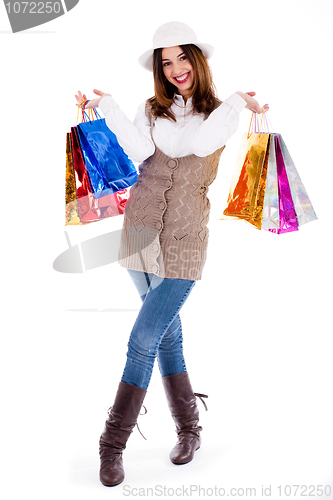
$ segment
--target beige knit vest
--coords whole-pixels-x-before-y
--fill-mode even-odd
[[[206,258],[208,239],[208,231],[207,224],[209,219],[210,205],[207,195],[208,187],[216,177],[221,154],[225,146],[206,157],[202,158],[193,154],[178,158],[170,158],[155,146],[155,152],[140,165],[137,183],[132,186],[125,210],[119,260],[120,265],[127,268],[155,274],[160,277],[196,280],[201,279],[202,271]],[[150,106],[146,104],[146,113],[152,128],[155,120],[150,111]]]

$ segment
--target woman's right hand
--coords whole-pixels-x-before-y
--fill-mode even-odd
[[[96,89],[94,89],[94,93],[100,96],[99,98],[95,99],[89,101],[85,107],[85,109],[97,108],[99,105],[99,103],[104,96],[111,95]],[[78,91],[78,93],[75,97],[78,103],[77,106],[87,99],[86,95],[81,93],[81,91]]]

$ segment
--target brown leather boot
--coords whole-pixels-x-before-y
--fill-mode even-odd
[[[195,451],[200,447],[201,441],[200,434],[202,427],[198,425],[199,419],[199,412],[196,403],[196,396],[200,397],[207,411],[207,407],[202,398],[208,396],[201,394],[193,393],[188,374],[186,371],[178,374],[162,377],[162,380],[166,394],[169,407],[174,421],[176,425],[176,431],[178,435],[178,442],[171,452],[170,457],[171,462],[177,465],[189,463],[193,458]]]
[[[109,410],[109,417],[105,424],[104,430],[100,438],[99,445],[99,450],[101,462],[100,471],[100,480],[103,485],[108,486],[114,486],[120,484],[125,477],[122,459],[122,453],[126,446],[127,441],[136,423],[144,398],[146,394],[146,390],[120,381],[114,404]]]

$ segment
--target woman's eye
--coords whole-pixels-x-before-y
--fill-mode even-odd
[[[169,62],[166,62],[162,64],[164,65],[162,66],[166,66],[170,64]]]
[[[186,60],[186,56],[185,55],[181,57],[180,60]]]

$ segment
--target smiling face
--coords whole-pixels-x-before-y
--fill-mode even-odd
[[[173,47],[163,48],[162,53],[162,62],[163,72],[168,81],[170,82],[178,88],[178,92],[184,97],[189,93],[192,87],[194,79],[194,70],[187,58],[185,54],[179,46]]]

